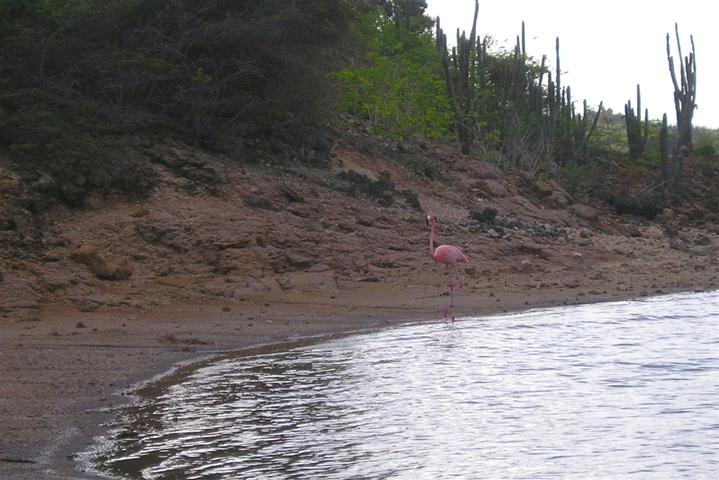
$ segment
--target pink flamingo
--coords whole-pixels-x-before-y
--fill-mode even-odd
[[[448,271],[450,295],[450,302],[448,306],[444,311],[445,321],[450,310],[452,322],[455,320],[454,313],[454,288],[462,289],[462,279],[458,265],[460,263],[468,263],[468,259],[459,248],[452,245],[441,245],[435,248],[434,243],[436,218],[433,213],[428,213],[426,217],[427,225],[430,226],[429,249],[429,253],[433,260],[446,266]],[[459,283],[456,286],[452,277],[452,271]]]

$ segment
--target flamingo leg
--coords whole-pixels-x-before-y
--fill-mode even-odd
[[[453,267],[453,270],[458,283],[458,289],[461,289],[463,286],[463,276],[460,269],[458,265],[455,264]]]
[[[450,266],[447,266],[447,273],[449,281],[448,286],[449,288],[450,298],[448,306],[444,310],[444,318],[446,322],[450,317],[453,323],[455,320],[455,287],[458,291],[463,286],[462,277],[457,265]]]
[[[450,296],[450,300],[448,305],[443,312],[444,316],[444,320],[447,321],[451,315],[452,323],[455,320],[454,315],[454,285],[450,284],[449,286]]]
[[[451,321],[454,322],[455,320],[454,310],[455,306],[454,301],[454,287],[450,287],[450,303],[448,308],[451,310]]]

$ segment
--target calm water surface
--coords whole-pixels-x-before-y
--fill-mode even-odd
[[[719,473],[719,292],[544,310],[512,315],[471,319],[454,324],[418,325],[348,338],[280,353],[228,359],[200,368],[150,402],[129,412],[127,423],[101,446],[94,459],[103,471],[119,477],[157,479],[520,479],[559,478],[715,479]]]

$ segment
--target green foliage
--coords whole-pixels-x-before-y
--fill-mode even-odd
[[[595,163],[589,164],[579,164],[573,163],[565,166],[561,169],[559,177],[563,185],[571,195],[577,198],[587,195],[592,195],[600,197],[606,197],[607,191],[607,170]]]
[[[339,64],[338,55],[348,41],[348,27],[354,11],[352,0],[298,0],[291,2],[276,0],[0,0],[0,144],[9,146],[33,168],[48,171],[58,177],[91,177],[90,173],[118,162],[117,134],[170,134],[195,144],[230,150],[244,138],[269,138],[276,125],[290,119],[302,128],[293,129],[292,148],[303,149],[312,131],[322,125],[334,111],[334,90],[326,74]]]
[[[378,9],[362,16],[357,26],[359,35],[365,46],[365,50],[354,66],[348,67],[332,75],[339,87],[341,96],[341,109],[352,113],[365,120],[374,132],[404,138],[418,136],[433,139],[447,138],[450,110],[443,84],[439,75],[439,61],[436,55],[431,34],[426,30],[408,31],[400,26],[382,10]]]
[[[716,156],[719,151],[719,129],[695,128],[694,151],[697,155],[705,157],[711,157]]]
[[[628,150],[627,143],[626,130],[624,126],[618,123],[608,122],[600,122],[590,143],[590,149],[594,154],[611,153],[626,153]]]
[[[709,157],[717,154],[717,150],[715,146],[711,143],[701,143],[697,142],[695,146],[695,150],[694,150],[697,155]]]

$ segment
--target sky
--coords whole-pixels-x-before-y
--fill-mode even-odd
[[[636,84],[641,84],[642,108],[648,108],[650,118],[660,119],[667,112],[670,125],[676,123],[672,83],[666,56],[666,34],[671,33],[671,45],[678,76],[680,72],[673,25],[678,21],[682,50],[685,56],[691,51],[690,34],[694,37],[697,61],[697,93],[694,125],[719,129],[719,24],[715,2],[708,0],[608,0],[597,1],[557,0],[479,0],[478,34],[492,36],[498,45],[513,48],[521,28],[521,22],[525,20],[527,53],[539,62],[546,53],[549,66],[554,71],[555,37],[560,37],[560,58],[563,75],[562,84],[571,85],[573,98],[580,103],[585,98],[594,109],[603,100],[605,106],[623,114],[625,104],[630,98],[636,105]],[[441,18],[442,27],[451,43],[457,28],[470,32],[475,0],[428,0],[427,15]]]

